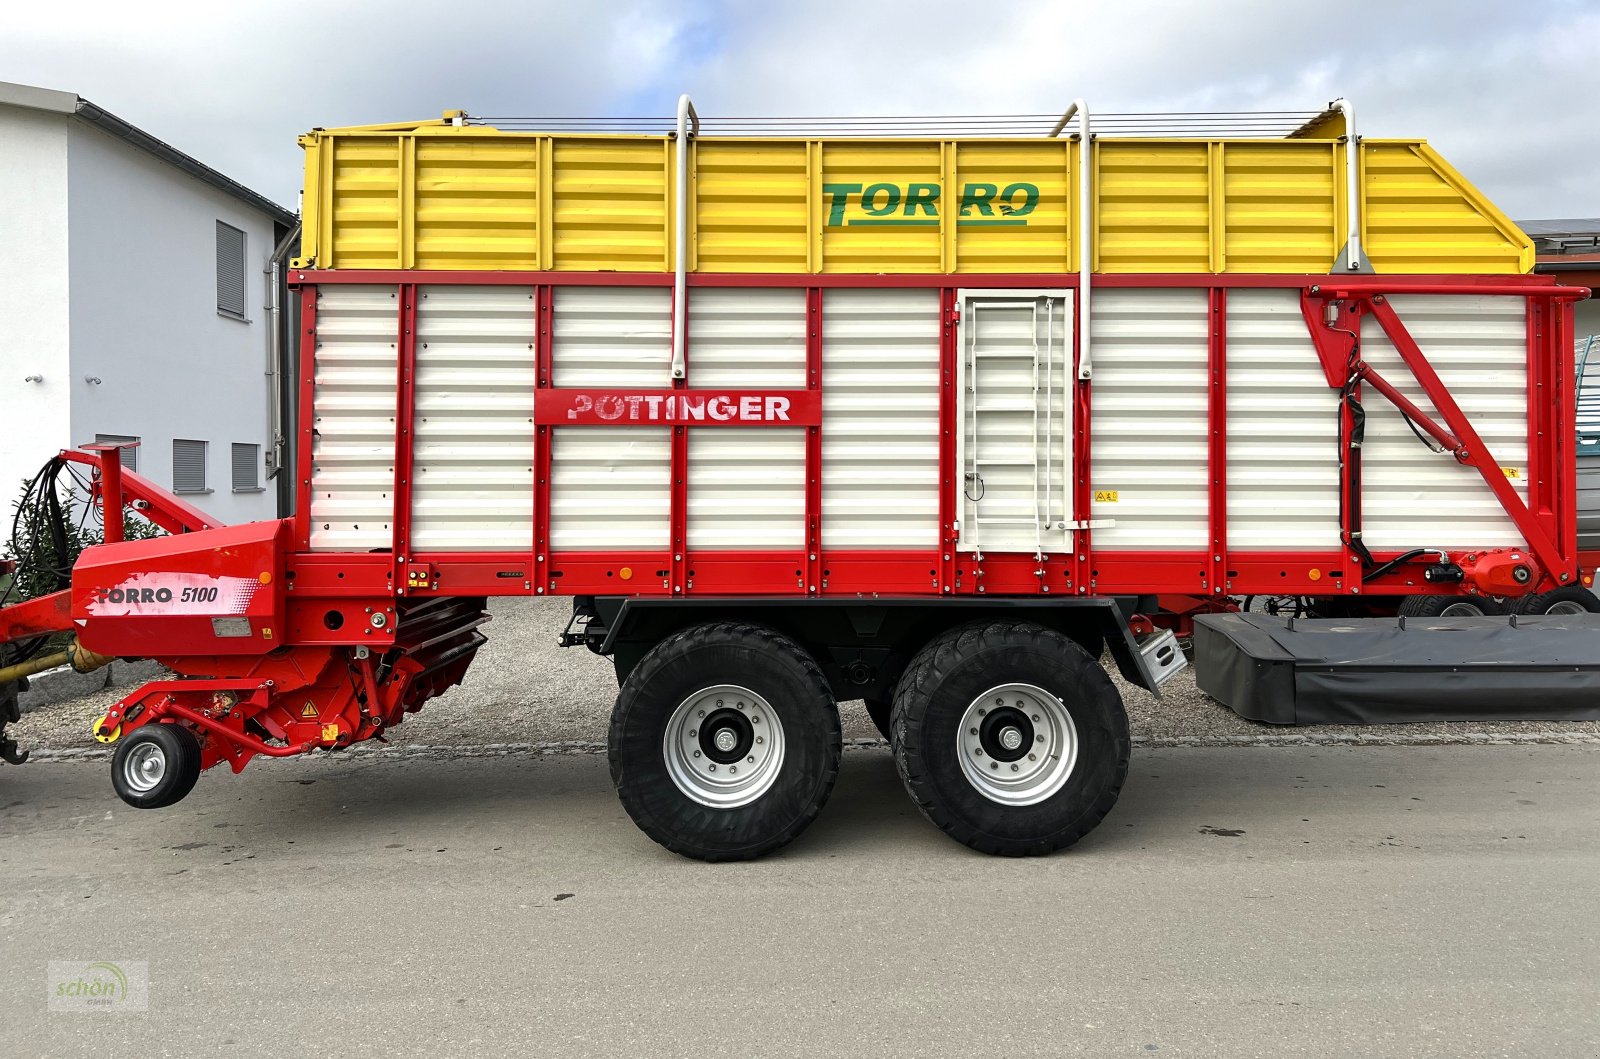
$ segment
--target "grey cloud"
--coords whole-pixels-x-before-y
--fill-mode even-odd
[[[1197,3],[979,3],[951,0],[889,5],[866,0],[668,5],[631,0],[589,4],[460,0],[447,5],[299,0],[266,6],[76,4],[72,22],[20,8],[0,28],[0,77],[75,91],[289,204],[300,180],[295,136],[309,127],[426,117],[459,105],[475,113],[572,115],[669,114],[678,91],[690,90],[705,114],[940,114],[1050,111],[1081,94],[1102,110],[1312,108],[1341,93],[1356,102],[1367,135],[1425,136],[1513,216],[1593,215],[1600,152],[1583,109],[1600,93],[1600,65],[1590,60],[1600,36],[1600,8],[1566,0],[1537,4],[1350,0],[1335,6],[1244,0]]]

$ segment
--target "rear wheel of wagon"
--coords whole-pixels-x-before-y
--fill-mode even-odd
[[[1126,776],[1130,747],[1127,717],[1115,687],[1100,666],[1067,636],[1032,623],[994,622],[965,626],[944,634],[922,649],[900,684],[894,709],[895,758],[904,783],[921,812],[950,836],[980,852],[1012,856],[1045,854],[1071,845],[1094,828],[1114,805]]]
[[[1574,585],[1557,588],[1546,592],[1524,597],[1516,603],[1516,614],[1575,615],[1585,613],[1600,613],[1600,600],[1588,589]]]
[[[692,627],[663,640],[642,659],[621,687],[609,729],[609,760],[612,777],[625,810],[646,835],[677,854],[709,861],[752,859],[787,844],[810,824],[830,795],[840,765],[841,733],[837,709],[822,671],[800,647],[770,629],[742,623],[718,623]]]

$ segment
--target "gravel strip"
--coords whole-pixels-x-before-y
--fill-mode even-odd
[[[554,644],[571,611],[567,599],[503,600],[490,605],[495,621],[485,630],[490,638],[469,671],[465,684],[427,703],[422,711],[388,733],[389,747],[420,754],[499,754],[594,753],[602,751],[616,687],[612,663],[581,648],[561,649]],[[1123,695],[1136,745],[1161,746],[1439,745],[1449,743],[1600,743],[1600,722],[1466,722],[1371,726],[1313,726],[1285,728],[1245,720],[1199,691],[1189,670],[1169,681],[1160,700],[1112,675]],[[108,752],[89,736],[91,724],[122,692],[97,693],[37,710],[6,730],[39,761],[101,756]],[[858,701],[840,704],[846,745],[876,746],[882,743]]]

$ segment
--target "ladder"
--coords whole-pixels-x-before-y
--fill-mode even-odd
[[[964,309],[967,424],[966,465],[963,469],[964,494],[974,509],[967,538],[979,562],[983,557],[983,527],[1030,527],[1035,559],[1043,562],[1045,535],[1055,503],[1053,487],[1055,435],[1054,413],[1056,357],[1055,329],[1057,303],[1064,299],[1059,295],[1041,295],[1027,298],[985,297],[969,299]],[[1027,517],[984,515],[983,503],[989,493],[984,472],[1003,468],[1027,472],[1030,513]],[[993,434],[983,429],[986,422],[998,422],[1002,416],[1026,414],[1031,418],[1026,458],[980,458],[979,442]],[[1018,348],[1002,346],[986,348],[981,322],[985,311],[1025,311],[1030,314],[1029,342]],[[1027,365],[1030,380],[1027,398],[986,396],[983,390],[984,365],[989,363]],[[1043,483],[1041,487],[1041,449],[1043,453]],[[1039,338],[1041,321],[1044,327],[1044,339]],[[1041,415],[1040,396],[1045,404]],[[1015,503],[1016,496],[1005,497]]]
[[[1578,455],[1600,455],[1600,348],[1600,336],[1591,335],[1579,342],[1576,374],[1576,415]]]

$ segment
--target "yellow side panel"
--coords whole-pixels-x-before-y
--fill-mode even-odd
[[[540,176],[538,169],[539,139],[528,137],[450,139],[434,136],[415,139],[415,239],[414,268],[450,270],[531,270],[539,268],[538,200]]]
[[[400,262],[400,153],[402,140],[397,135],[325,138],[324,150],[331,148],[331,159],[325,160],[324,186],[331,194],[331,212],[325,199],[323,206],[325,223],[331,225],[332,239],[326,242],[318,266],[350,269],[403,267]]]
[[[941,150],[939,142],[895,143],[841,140],[824,144],[822,151],[823,271],[831,273],[925,273],[942,271],[940,206]]]
[[[971,141],[956,144],[954,173],[943,193],[940,213],[956,219],[955,262],[948,270],[972,273],[1042,273],[1076,271],[1075,144],[1068,139],[1022,143]]]
[[[739,273],[1065,273],[1077,271],[1078,146],[1073,140],[810,140],[705,138],[692,145],[689,262],[696,271]],[[314,132],[300,139],[307,152],[302,261],[340,269],[671,271],[673,264],[674,143],[667,137],[526,134],[442,126]],[[1093,152],[1094,268],[1107,273],[1325,273],[1346,242],[1345,143],[1337,140],[1103,140]],[[1535,261],[1531,241],[1424,142],[1414,140],[1366,140],[1362,150],[1362,242],[1378,274],[1527,273]]]
[[[808,272],[808,144],[804,141],[751,141],[701,141],[694,146],[693,161],[695,207],[691,267],[702,272],[799,273]]]
[[[1220,184],[1225,235],[1224,271],[1232,273],[1322,273],[1331,268],[1344,243],[1342,145],[1324,141],[1234,142],[1222,145],[1224,177]]]
[[[1100,141],[1093,152],[1096,169],[1095,198],[1099,215],[1095,246],[1096,271],[1112,273],[1206,272],[1210,267],[1208,151],[1206,142],[1170,142]]]
[[[1363,150],[1363,173],[1366,204],[1363,239],[1373,266],[1378,273],[1517,273],[1531,271],[1534,257],[1533,245],[1521,231],[1426,144],[1413,141],[1366,141]]]
[[[672,268],[670,238],[671,144],[663,138],[556,138],[553,143],[553,268],[576,271],[660,271]]]

